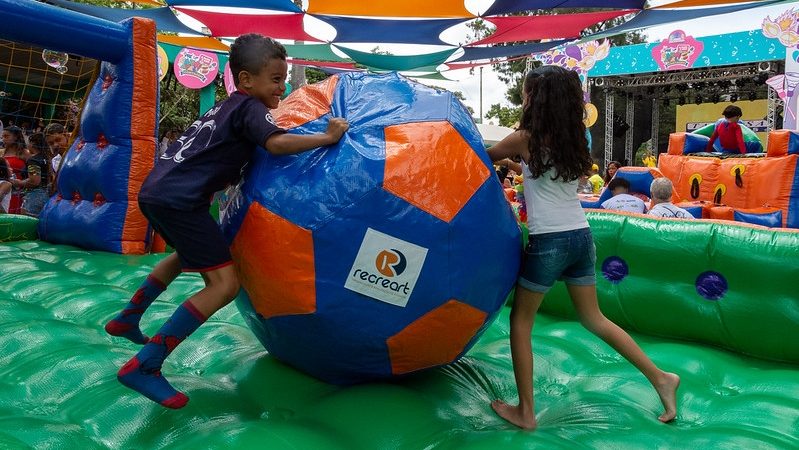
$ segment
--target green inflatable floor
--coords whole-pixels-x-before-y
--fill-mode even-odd
[[[174,412],[160,407],[117,384],[114,373],[136,350],[136,345],[107,336],[101,327],[122,305],[161,256],[129,257],[28,241],[0,244],[0,448],[127,449],[187,448],[284,449],[577,449],[648,449],[659,448],[712,449],[799,448],[799,368],[751,358],[697,344],[634,335],[659,366],[683,376],[678,419],[672,424],[659,424],[660,403],[644,378],[617,354],[575,322],[546,315],[539,316],[533,337],[536,362],[535,382],[539,431],[521,432],[493,415],[488,402],[497,397],[513,400],[515,395],[508,345],[508,315],[506,310],[468,355],[459,363],[394,382],[341,388],[321,383],[274,360],[263,350],[232,305],[219,312],[168,359],[163,372],[192,398],[186,408]],[[184,275],[151,307],[142,324],[151,334],[185,296],[201,286],[200,277]]]

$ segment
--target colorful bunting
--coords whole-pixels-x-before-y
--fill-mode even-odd
[[[173,6],[206,6],[229,7],[238,7],[278,11],[298,13],[302,12],[301,8],[297,6],[290,0],[165,0],[168,5]]]
[[[543,52],[566,43],[566,40],[561,40],[542,43],[535,43],[514,45],[486,47],[465,47],[463,55],[451,62],[473,61],[502,58],[507,58],[533,54]]]
[[[336,47],[346,54],[356,62],[368,67],[380,70],[395,71],[409,71],[418,68],[433,65],[438,65],[442,63],[454,53],[458,49],[453,49],[429,54],[405,56],[387,55],[364,52],[336,45]]]
[[[338,43],[369,43],[373,42],[407,44],[420,44],[447,45],[438,38],[443,31],[453,26],[464,22],[464,19],[445,19],[397,20],[325,16],[315,16],[335,28],[337,32],[334,41]]]
[[[447,18],[468,18],[475,17],[465,8],[463,0],[438,0],[434,1],[424,0],[381,0],[359,1],[324,0],[310,0],[307,12],[311,14],[357,16],[408,17]]]
[[[493,34],[485,38],[470,44],[470,46],[558,38],[577,38],[584,29],[595,24],[638,11],[638,10],[622,10],[602,12],[573,14],[522,16],[488,17],[484,19],[497,27]]]
[[[303,27],[303,20],[304,14],[277,14],[263,15],[215,12],[178,7],[177,10],[188,15],[201,22],[208,28],[212,36],[234,37],[248,33],[260,33],[276,39],[284,39],[317,42],[321,41],[306,33]]]
[[[769,1],[722,7],[689,9],[672,9],[674,10],[657,9],[647,10],[643,11],[630,20],[621,25],[596,34],[584,37],[584,41],[594,40],[603,38],[653,26],[684,21],[694,19],[714,16],[757,8],[782,2],[780,0]]]
[[[179,19],[177,19],[169,7],[165,7],[144,9],[124,9],[104,7],[91,5],[64,0],[49,0],[52,4],[74,11],[115,22],[118,22],[133,17],[143,17],[155,20],[158,31],[164,31],[199,35],[199,33],[183,24]]]
[[[619,9],[643,9],[646,0],[496,0],[481,16],[497,15],[542,9],[561,8],[596,8]]]

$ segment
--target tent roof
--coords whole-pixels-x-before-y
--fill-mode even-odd
[[[464,19],[411,19],[399,20],[318,15],[314,16],[334,27],[337,33],[334,40],[338,43],[371,43],[375,42],[405,44],[419,44],[448,45],[439,39],[439,35],[448,28],[464,22]]]
[[[434,1],[424,0],[380,0],[358,1],[324,0],[310,0],[307,13],[315,14],[354,16],[411,17],[446,18],[468,18],[475,17],[465,7],[463,0],[438,0]]]
[[[163,31],[196,35],[199,33],[185,25],[176,17],[169,7],[163,7],[144,9],[124,9],[103,7],[73,2],[66,0],[48,0],[53,4],[70,10],[116,22],[133,17],[143,17],[151,19],[155,22],[158,30]]]
[[[262,15],[220,12],[216,12],[178,7],[177,10],[188,15],[201,22],[208,28],[212,36],[237,36],[248,33],[260,33],[276,39],[284,39],[319,42],[319,40],[305,32],[303,24],[304,13]]]

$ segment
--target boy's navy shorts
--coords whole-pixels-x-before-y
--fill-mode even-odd
[[[205,272],[217,269],[232,264],[232,259],[227,242],[216,222],[210,214],[208,206],[189,211],[181,210],[140,202],[139,207],[154,229],[165,241],[169,245],[174,248],[180,260],[183,272]]]

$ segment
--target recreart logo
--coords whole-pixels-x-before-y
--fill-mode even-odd
[[[671,32],[668,38],[652,49],[652,55],[661,70],[679,70],[691,68],[694,64],[703,50],[703,43],[690,36],[686,36],[685,32],[681,30]]]
[[[384,302],[403,307],[407,304],[423,267],[428,249],[372,229],[368,227],[345,284],[345,288]]]

